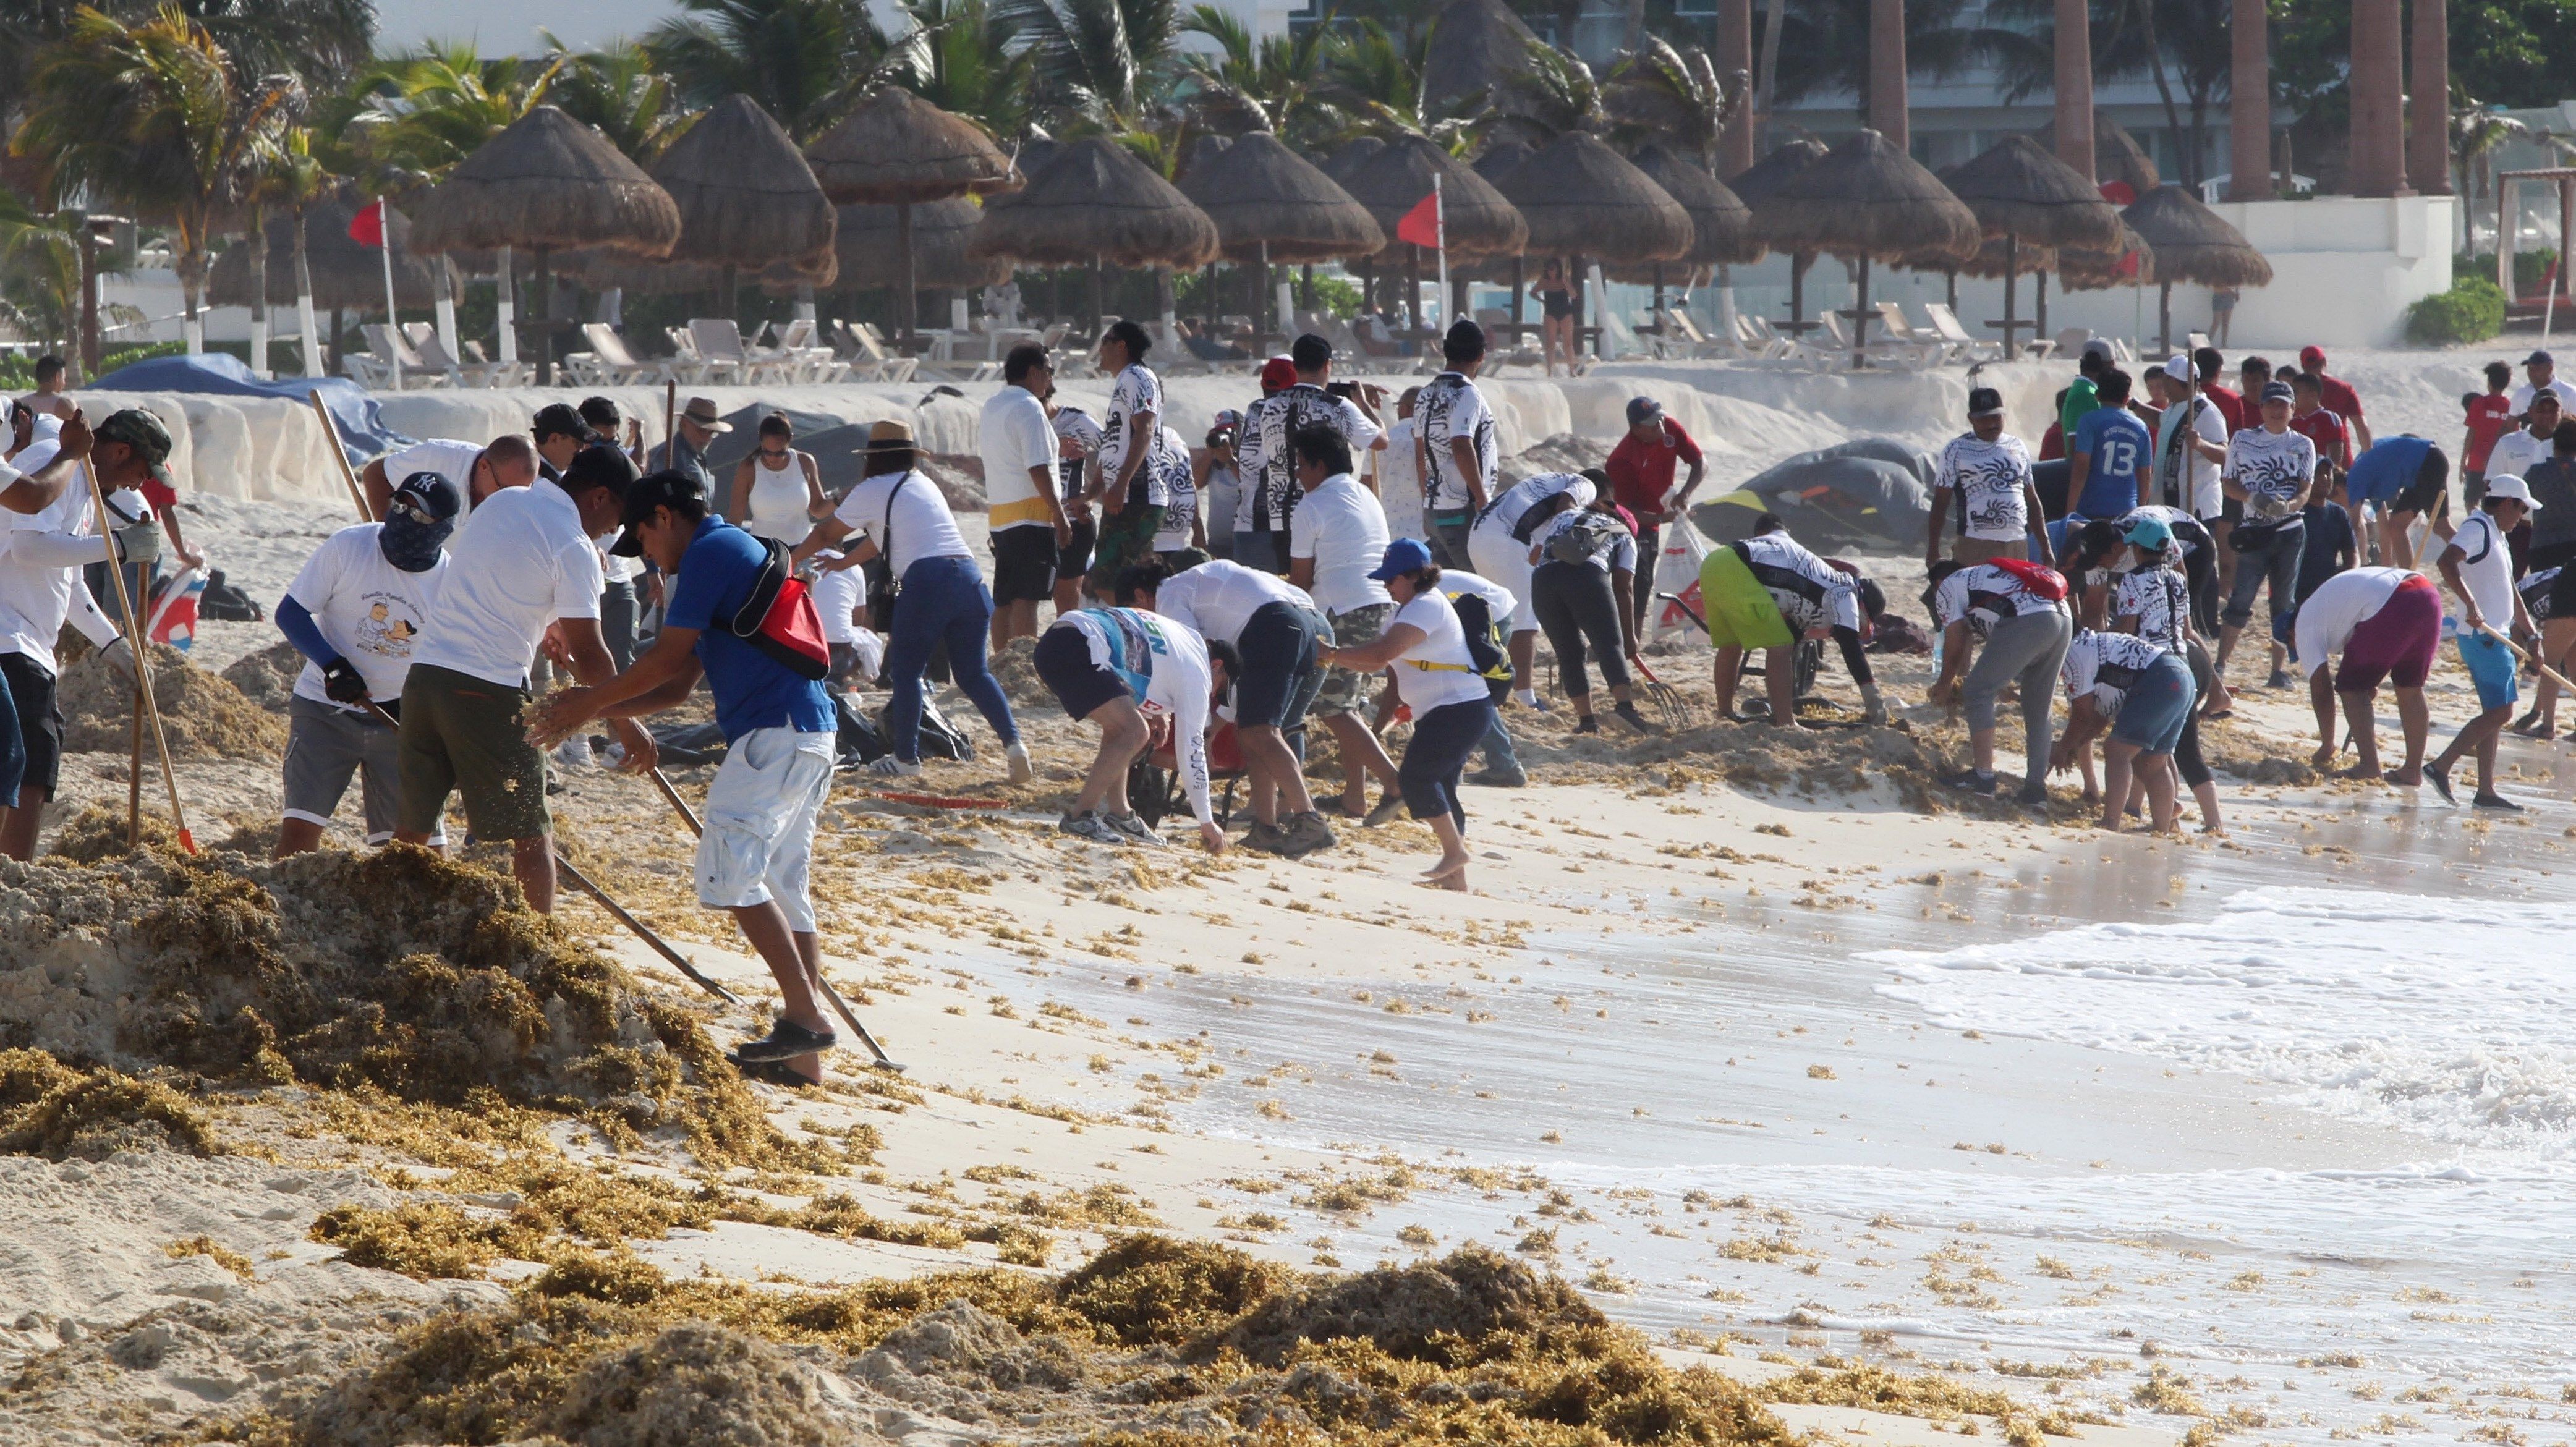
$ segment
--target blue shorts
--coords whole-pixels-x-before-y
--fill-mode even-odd
[[[2517,666],[2513,655],[2503,643],[2486,634],[2462,632],[2456,639],[2460,655],[2476,687],[2482,711],[2511,706],[2518,698]]]
[[[2187,663],[2181,658],[2167,652],[2128,690],[2108,736],[2112,741],[2129,744],[2148,754],[2171,754],[2179,742],[2197,694]]]

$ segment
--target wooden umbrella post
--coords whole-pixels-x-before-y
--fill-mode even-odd
[[[377,521],[358,477],[349,464],[345,447],[318,389],[308,391],[309,401],[322,427],[327,446],[340,473],[349,489],[362,521],[369,522]]]
[[[676,450],[677,382],[674,378],[666,380],[665,431],[665,469],[676,466]]]
[[[143,714],[149,721],[179,840],[184,850],[193,856],[197,851],[184,812],[150,674],[147,633],[127,585],[124,564],[115,555],[111,517],[102,488],[88,459],[81,459],[81,468],[92,497],[99,530],[110,543],[110,573],[134,662],[137,691]],[[139,781],[131,787],[138,792],[137,811],[139,832]],[[136,747],[139,780],[139,738]]]

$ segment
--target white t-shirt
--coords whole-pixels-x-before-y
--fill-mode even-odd
[[[102,645],[118,634],[86,590],[78,561],[104,561],[107,545],[94,535],[95,509],[85,484],[66,487],[53,504],[35,514],[6,513],[6,530],[0,532],[0,654],[17,653],[51,672],[55,667],[59,634],[68,618],[95,644]],[[43,469],[55,456],[56,444],[41,437],[15,459],[17,474]]]
[[[1157,591],[1154,611],[1184,625],[1205,639],[1236,643],[1254,612],[1274,602],[1310,609],[1315,605],[1306,592],[1270,573],[1219,558],[1171,576]]]
[[[865,578],[861,569],[823,570],[811,585],[810,596],[819,615],[823,636],[827,644],[854,644],[863,630],[855,615],[864,598]],[[827,563],[844,556],[839,550],[825,549],[815,553],[816,560]]]
[[[422,623],[410,657],[413,665],[434,665],[510,688],[523,687],[540,638],[556,619],[597,619],[603,576],[596,544],[585,532],[574,500],[554,483],[539,479],[526,488],[502,488],[471,514],[452,536],[437,608]]]
[[[437,603],[448,564],[444,556],[429,571],[403,572],[385,559],[379,541],[383,524],[369,523],[342,529],[325,541],[306,562],[286,591],[309,611],[323,637],[365,679],[371,699],[381,702],[399,701],[411,663],[414,643]],[[292,690],[299,697],[362,713],[360,709],[329,700],[321,665],[308,660]]]
[[[1750,571],[1772,596],[1794,635],[1821,625],[1858,629],[1861,623],[1858,578],[1826,562],[1782,531],[1745,539],[1740,544]]]
[[[1585,561],[1604,572],[1623,571],[1634,573],[1637,560],[1636,538],[1613,518],[1608,518],[1613,535],[1606,546],[1590,555]],[[1537,566],[1558,560],[1546,550],[1552,539],[1569,530],[1581,519],[1608,517],[1587,508],[1570,508],[1547,520],[1533,535],[1532,543],[1537,552]]]
[[[2490,450],[2483,476],[2490,479],[2507,475],[2527,478],[2531,470],[2551,457],[2553,450],[2551,438],[2532,436],[2529,427],[2516,428],[2499,437]]]
[[[1966,621],[1972,635],[1983,640],[2000,621],[2028,613],[2047,611],[2066,612],[2065,602],[2041,597],[2012,571],[1989,564],[1975,564],[1952,571],[1935,592],[1933,610],[1937,627],[1945,629],[1952,623]]]
[[[2071,700],[2093,695],[2105,717],[2115,716],[2141,675],[2167,653],[2154,643],[2133,635],[2078,629],[2063,660],[2061,675]]]
[[[1311,595],[1329,617],[1392,600],[1383,586],[1367,575],[1381,564],[1390,537],[1379,501],[1348,474],[1336,474],[1302,497],[1291,519],[1290,558],[1315,560]]]
[[[1415,419],[1423,450],[1426,509],[1445,512],[1472,506],[1467,479],[1461,475],[1451,444],[1455,440],[1468,440],[1474,448],[1479,472],[1475,480],[1485,499],[1493,498],[1498,464],[1495,417],[1475,381],[1458,372],[1443,372],[1422,387],[1416,401]]]
[[[1125,608],[1082,609],[1059,616],[1050,628],[1072,628],[1086,639],[1094,665],[1115,671],[1127,685],[1131,698],[1146,715],[1167,714],[1172,720],[1173,752],[1197,821],[1213,823],[1206,741],[1211,703],[1212,671],[1205,643],[1197,633],[1157,613]]]
[[[1979,541],[2014,542],[2025,537],[2028,526],[2027,488],[2031,478],[2031,461],[2025,444],[2007,432],[1989,444],[1968,433],[1952,440],[1943,451],[1936,470],[1936,486],[1949,491],[1959,507],[1964,536]]]
[[[1473,596],[1484,600],[1490,622],[1509,631],[1508,622],[1517,610],[1519,600],[1507,589],[1475,573],[1443,567],[1436,587],[1454,601],[1463,596]]]
[[[1030,477],[1030,468],[1044,468],[1051,477],[1057,460],[1058,440],[1041,400],[1021,386],[1002,387],[983,407],[979,425],[979,444],[989,509],[989,527],[994,534],[1016,527],[1051,527],[1052,516]]]
[[[2225,450],[2230,440],[2224,414],[2213,401],[2196,392],[2183,403],[2167,406],[2160,415],[2155,436],[2155,461],[2149,495],[2163,498],[2169,477],[2176,482],[2173,491],[2179,506],[2203,520],[2220,516],[2225,501],[2220,482],[2221,465],[2208,459],[2185,441],[2177,443],[2176,434],[2188,419],[2194,438]]]
[[[1381,499],[1391,503],[1401,495],[1419,500],[1423,495],[1422,481],[1413,445],[1416,429],[1415,420],[1409,416],[1395,421],[1385,432],[1386,446],[1377,453],[1375,462]]]
[[[1158,376],[1143,364],[1131,364],[1120,372],[1115,381],[1106,414],[1100,424],[1103,436],[1098,453],[1102,477],[1113,484],[1126,457],[1133,418],[1149,412],[1162,419],[1165,414],[1163,386]],[[1146,503],[1158,506],[1167,500],[1153,491],[1155,480],[1148,470],[1151,459],[1139,466],[1136,479],[1147,482]],[[1161,443],[1160,434],[1150,434],[1146,440],[1150,449]]]
[[[471,492],[472,468],[485,449],[476,444],[448,439],[430,439],[390,454],[382,459],[384,472],[389,486],[397,491],[411,476],[424,471],[439,474],[454,486],[461,508],[460,519],[475,507]]]
[[[973,557],[941,492],[928,477],[910,471],[880,474],[861,480],[842,501],[834,515],[843,524],[859,528],[888,560],[893,576],[899,581],[916,562],[933,557]],[[888,548],[889,527],[893,546]]]
[[[1525,478],[1492,500],[1473,525],[1478,529],[1490,529],[1508,536],[1534,506],[1560,493],[1570,493],[1573,497],[1571,510],[1585,508],[1598,494],[1591,481],[1573,473],[1541,473]]]
[[[2358,624],[2376,616],[2400,585],[2419,574],[2407,569],[2365,566],[2346,570],[2329,578],[2299,604],[2294,627],[2294,648],[2303,673],[2311,675],[2344,650]]]
[[[2471,512],[2461,521],[2445,552],[2456,550],[2463,555],[2457,568],[2464,586],[2488,625],[2500,631],[2510,631],[2514,619],[2511,551],[2493,516],[2482,509]]]
[[[2294,430],[2275,434],[2259,426],[2238,431],[2230,440],[2226,475],[2250,495],[2245,507],[2247,522],[2270,521],[2297,515],[2293,505],[2315,474],[2317,459],[2313,441]]]
[[[1175,551],[1193,546],[1194,526],[1200,506],[1189,449],[1176,430],[1163,427],[1160,447],[1145,465],[1156,470],[1162,480],[1165,513],[1154,539],[1155,551]]]
[[[1490,696],[1486,680],[1477,672],[1466,643],[1465,631],[1449,598],[1436,587],[1418,594],[1396,610],[1387,623],[1388,630],[1407,623],[1423,630],[1424,637],[1396,657],[1391,668],[1400,702],[1412,709],[1417,722],[1432,709],[1456,703],[1485,700]]]
[[[2177,654],[2185,653],[2190,614],[2189,585],[2173,567],[2159,566],[2133,570],[2121,575],[2111,594],[2110,615],[2114,618],[2138,618],[2137,634]]]
[[[2525,415],[2537,393],[2527,381],[2517,385],[2510,394],[2509,403],[2511,414],[2517,416]],[[2547,388],[2559,396],[2562,408],[2576,415],[2576,385],[2554,375]]]

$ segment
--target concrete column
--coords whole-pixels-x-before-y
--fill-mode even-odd
[[[2408,194],[2405,151],[2402,0],[2353,0],[2351,33],[2350,118],[2347,183],[2353,196],[2384,197]]]
[[[2090,179],[2095,177],[2094,108],[2089,37],[2089,8],[2085,0],[2055,0],[2054,92],[2055,96],[2054,127],[2055,151],[2059,158]]]
[[[2232,202],[2275,199],[2271,173],[2271,120],[2269,99],[2268,16],[2265,0],[2233,0],[2231,24],[2231,94],[2230,109],[2232,178],[2226,198]]]
[[[1903,0],[1870,0],[1870,67],[1868,113],[1870,127],[1882,133],[1900,152],[1910,149],[1908,81]]]
[[[2412,100],[2408,134],[2407,159],[2408,182],[2418,194],[2450,195],[2454,191],[2448,166],[2447,137],[2448,62],[2446,0],[2414,0],[2410,92]]]
[[[1752,0],[1720,0],[1717,23],[1715,67],[1722,82],[1733,88],[1739,75],[1749,87],[1754,60],[1752,42]],[[1755,117],[1749,92],[1738,104],[1733,118],[1720,137],[1716,168],[1720,180],[1730,180],[1750,167],[1756,159]]]

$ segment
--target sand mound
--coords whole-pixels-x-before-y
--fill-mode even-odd
[[[1033,1342],[1009,1323],[961,1298],[919,1317],[885,1338],[878,1348],[861,1355],[849,1368],[852,1376],[886,1397],[963,1422],[1015,1421],[1024,1413],[1044,1410],[1044,1393],[1070,1391],[1086,1378],[1084,1359],[1064,1337],[1050,1334]]]
[[[380,1089],[405,1099],[449,1106],[504,1102],[575,1113],[621,1135],[668,1125],[686,1128],[700,1152],[724,1158],[774,1140],[753,1100],[692,1016],[642,993],[619,968],[524,907],[506,878],[416,850],[393,848],[360,855],[320,852],[275,864],[252,864],[233,854],[193,860],[151,850],[90,868],[14,867],[0,875],[0,1041],[131,1072],[170,1068],[221,1082]]]
[[[275,713],[285,713],[295,684],[307,660],[292,644],[281,640],[265,649],[244,655],[222,670],[219,677],[234,685],[252,704]]]
[[[1717,776],[1738,787],[1806,792],[1868,794],[1884,784],[1909,808],[1936,813],[1935,780],[1953,768],[1965,737],[1963,729],[1924,734],[1903,723],[1879,727],[1781,729],[1762,723],[1713,722],[1674,732],[1637,737],[1608,722],[1600,734],[1577,735],[1570,731],[1570,710],[1560,710],[1561,717],[1538,723],[1526,712],[1514,712],[1510,721],[1524,761],[1556,765],[1549,777],[1556,781],[1593,781],[1633,787],[1639,765],[1669,766],[1672,787],[1691,777]]]
[[[1541,1278],[1525,1266],[1479,1245],[1469,1245],[1436,1262],[1384,1267],[1275,1294],[1222,1336],[1223,1344],[1264,1365],[1286,1364],[1304,1343],[1350,1339],[1368,1341],[1389,1356],[1413,1360],[1438,1359],[1442,1338],[1471,1343],[1497,1332],[1533,1333],[1546,1328],[1604,1327],[1607,1320],[1571,1287],[1554,1277]]]
[[[1505,487],[1531,475],[1559,472],[1577,472],[1604,465],[1611,449],[1611,444],[1593,440],[1569,432],[1548,437],[1512,457],[1504,459],[1498,464],[1498,474]]]
[[[106,1070],[83,1072],[64,1067],[50,1055],[35,1051],[0,1050],[0,1154],[33,1155],[56,1161],[72,1158],[96,1161],[132,1149],[179,1149],[202,1157],[217,1154],[220,1149],[205,1118],[169,1087]]]
[[[1151,1235],[1135,1235],[1116,1241],[1059,1285],[1057,1298],[1108,1337],[1136,1346],[1149,1342],[1181,1342],[1218,1332],[1292,1280],[1291,1272],[1228,1247]]]
[[[588,1447],[840,1447],[860,1440],[849,1426],[825,1414],[820,1374],[767,1341],[725,1327],[686,1322],[647,1342],[596,1358],[571,1387],[552,1427],[557,1436]]]
[[[287,730],[284,718],[258,705],[226,678],[194,666],[181,651],[157,645],[152,649],[154,689],[162,723],[173,757],[217,757],[274,761],[283,755]],[[133,692],[122,676],[88,659],[86,649],[63,649],[58,701],[65,723],[65,748],[70,752],[99,751],[123,753],[129,748]]]

